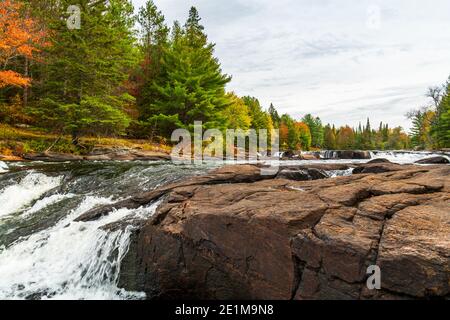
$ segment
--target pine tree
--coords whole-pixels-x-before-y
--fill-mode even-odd
[[[447,81],[446,89],[439,103],[436,114],[436,119],[432,126],[431,131],[436,141],[437,147],[444,148],[450,148],[450,77],[448,83]]]
[[[165,23],[165,19],[163,15],[157,8],[153,1],[149,0],[144,7],[140,8],[138,16],[138,21],[141,27],[141,49],[143,57],[143,61],[138,69],[140,74],[137,75],[136,94],[137,104],[139,108],[141,120],[145,120],[152,116],[151,111],[149,107],[152,102],[157,98],[158,92],[152,84],[162,75],[161,59],[162,59],[164,52],[168,45],[168,41],[169,29]],[[159,79],[159,81],[164,81],[164,79]]]
[[[200,24],[201,19],[197,10],[195,7],[191,7],[188,18],[186,22],[184,27],[187,40],[190,46],[194,48],[199,47],[199,48],[204,47],[207,42],[207,37],[204,31],[204,26]]]
[[[323,138],[324,136],[322,123],[319,117],[314,118],[311,114],[307,114],[302,118],[302,122],[306,123],[310,129],[310,131],[312,139],[311,146],[315,147],[316,148],[321,148],[323,143]]]
[[[433,140],[431,134],[431,124],[433,120],[435,115],[434,111],[430,110],[418,110],[413,113],[412,117],[411,140],[413,146],[420,149],[429,149],[433,147]]]
[[[43,80],[44,85],[40,89],[40,98],[32,113],[40,117],[41,125],[49,126],[61,131],[72,135],[74,144],[78,144],[78,138],[84,134],[103,134],[122,133],[127,126],[130,120],[121,109],[133,99],[119,90],[120,86],[128,79],[128,70],[135,62],[134,39],[132,35],[132,30],[134,22],[132,5],[126,0],[112,0],[108,2],[83,0],[77,1],[81,9],[81,18],[82,24],[80,29],[67,29],[66,21],[68,17],[66,10],[72,1],[65,0],[59,2],[56,10],[59,14],[51,23],[51,31],[54,36],[51,47],[47,51],[47,63]]]
[[[271,116],[272,120],[273,123],[275,128],[278,128],[280,124],[280,117],[276,109],[272,103],[271,103],[269,108],[268,111],[269,115]]]
[[[203,32],[204,28],[199,23],[200,19],[196,8],[191,8],[188,20],[183,30],[177,30],[170,46],[165,50],[161,61],[162,75],[154,81],[152,85],[157,94],[154,100],[150,103],[149,108],[151,116],[148,121],[158,126],[163,126],[168,129],[163,134],[168,134],[170,130],[180,127],[193,128],[194,121],[202,121],[205,128],[222,128],[226,125],[223,115],[223,111],[232,101],[226,96],[225,85],[232,79],[228,75],[223,74],[218,60],[214,57],[214,44],[207,43],[207,37]]]
[[[362,134],[361,145],[361,149],[366,150],[371,150],[375,148],[375,142],[373,138],[373,134],[369,118],[367,118],[367,122]]]

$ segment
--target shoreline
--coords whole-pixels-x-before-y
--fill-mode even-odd
[[[96,147],[90,152],[84,155],[74,153],[58,152],[31,152],[20,155],[8,155],[0,154],[0,161],[7,162],[22,162],[41,161],[45,162],[98,161],[159,161],[164,160],[169,161],[172,159],[169,151],[154,151],[144,150],[140,148],[130,148],[118,146],[103,146]],[[450,150],[428,150],[424,151],[404,150],[371,150],[367,151],[353,150],[322,150],[318,151],[298,151],[294,156],[286,157],[281,157],[279,161],[321,161],[344,160],[352,161],[353,160],[369,160],[377,159],[372,156],[362,157],[346,157],[324,158],[319,153],[332,152],[344,152],[352,154],[356,154],[363,153],[376,155],[380,153],[405,154],[422,154],[425,156],[439,156],[450,157]],[[223,158],[224,161],[231,160]]]

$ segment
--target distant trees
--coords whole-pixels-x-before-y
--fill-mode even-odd
[[[310,150],[312,138],[309,126],[305,123],[296,121],[293,118],[286,114],[285,114],[280,117],[280,145],[283,150]]]
[[[311,136],[311,146],[315,148],[321,148],[323,144],[324,136],[324,129],[320,118],[318,117],[314,117],[310,114],[306,114],[302,119],[302,123],[303,122],[309,127]]]
[[[449,80],[442,90],[442,94],[440,99],[436,105],[436,111],[435,116],[432,123],[431,130],[431,135],[433,136],[436,148],[450,148],[450,77]]]
[[[333,150],[337,149],[344,150],[350,149],[369,150],[377,149],[378,150],[391,150],[406,149],[410,147],[410,141],[408,136],[401,127],[390,129],[387,124],[380,123],[378,130],[371,129],[370,120],[368,119],[366,124],[363,128],[360,124],[356,130],[348,126],[346,126],[336,129],[328,124],[324,128],[324,142],[323,147],[324,149]]]
[[[252,123],[252,118],[251,118],[248,106],[246,105],[244,101],[233,93],[230,93],[227,95],[231,103],[227,106],[223,113],[226,121],[226,127],[230,129],[239,129],[246,130],[250,128]]]
[[[324,128],[324,139],[323,148],[327,150],[333,150],[337,149],[337,142],[336,138],[337,134],[334,124],[332,128],[328,123]]]
[[[278,113],[278,112],[273,104],[272,102],[269,107],[268,112],[272,120],[272,122],[275,128],[279,128],[281,119]]]
[[[411,137],[412,146],[421,149],[450,148],[450,109],[449,105],[450,83],[450,77],[448,82],[442,87],[433,87],[428,89],[427,95],[431,101],[430,105],[419,109],[413,110],[406,115],[410,118],[412,122]]]
[[[412,121],[411,136],[411,141],[413,146],[422,149],[428,149],[433,147],[433,141],[431,131],[432,122],[435,116],[435,112],[431,110],[425,109],[414,111],[410,116]]]

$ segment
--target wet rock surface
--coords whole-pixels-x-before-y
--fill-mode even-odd
[[[173,184],[117,204],[96,209],[85,215],[88,220],[99,213],[105,214],[112,209],[127,206],[140,206],[159,198],[162,202],[154,216],[140,226],[133,235],[129,251],[123,262],[119,285],[129,290],[145,291],[149,299],[405,299],[450,298],[450,165],[435,166],[397,165],[384,162],[363,165],[356,169],[372,170],[373,166],[385,166],[383,170],[375,170],[338,178],[298,181],[298,176],[282,173],[296,169],[291,166],[271,175],[261,175],[260,167],[252,165],[224,167],[209,174]],[[370,264],[381,267],[381,290],[367,290],[367,268]]]
[[[432,157],[416,161],[417,164],[449,164],[450,162],[448,158],[443,156],[435,156],[437,157]]]
[[[345,150],[336,150],[332,151],[329,151],[325,152],[324,158],[327,159],[371,159],[371,155],[369,151],[365,151]]]

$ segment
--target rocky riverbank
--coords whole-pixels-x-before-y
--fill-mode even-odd
[[[129,290],[144,291],[149,299],[383,299],[450,298],[450,165],[419,166],[394,164],[384,161],[375,162],[356,166],[354,175],[326,179],[327,170],[344,169],[333,164],[284,168],[270,176],[260,174],[261,167],[250,165],[224,167],[209,174],[166,186],[115,204],[97,208],[81,216],[79,220],[92,220],[109,213],[115,208],[136,208],[158,199],[162,201],[155,215],[147,221],[137,222],[130,249],[122,264],[119,285]],[[381,267],[381,290],[368,290],[366,286],[366,268],[372,264]],[[106,228],[124,227],[116,224]]]
[[[114,147],[103,147],[101,148],[96,148],[87,154],[83,155],[64,153],[52,152],[30,153],[26,153],[20,156],[4,156],[0,155],[0,160],[5,161],[34,161],[55,162],[78,161],[134,161],[139,160],[146,161],[169,160],[171,159],[169,152],[141,150],[132,148]]]

